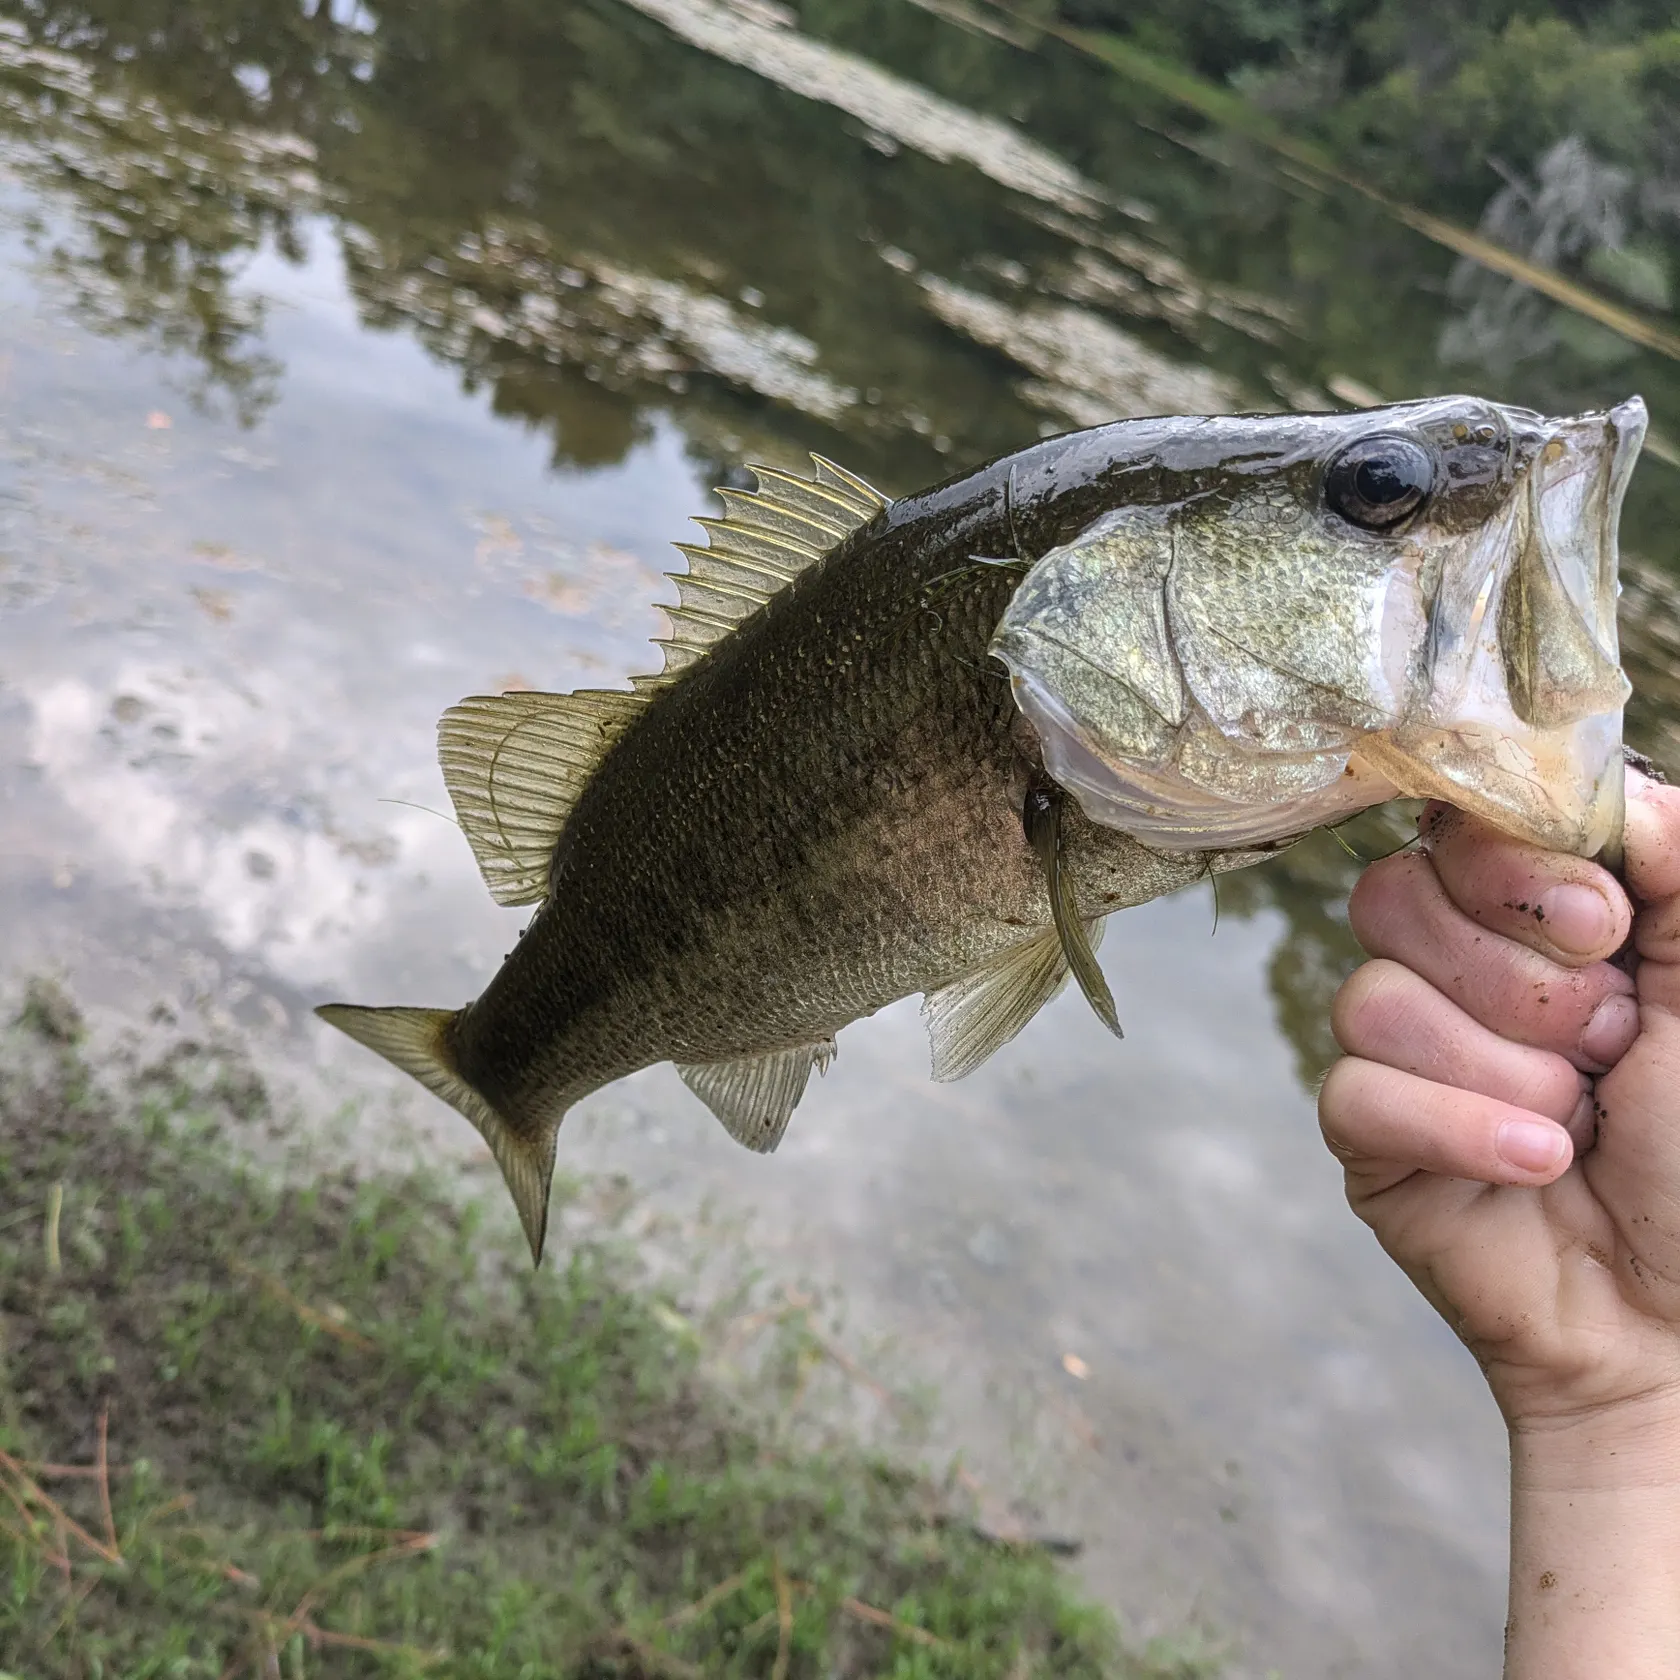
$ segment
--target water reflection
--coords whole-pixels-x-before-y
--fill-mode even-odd
[[[1233,139],[1140,96],[1124,121],[1102,71],[1050,45],[1038,53],[895,0],[786,10],[772,0],[340,5],[43,3],[0,25],[1,291],[8,333],[0,455],[0,765],[6,807],[0,890],[12,964],[70,963],[114,1007],[172,994],[258,1026],[296,1024],[320,992],[444,1001],[476,993],[520,919],[488,906],[458,834],[439,818],[432,721],[460,695],[498,686],[610,683],[647,664],[659,571],[706,481],[814,447],[901,491],[1060,427],[1156,410],[1326,405],[1328,390],[1406,395],[1482,377],[1436,354],[1469,298],[1442,252],[1364,205],[1327,202]],[[1105,953],[1131,1034],[1122,1059],[1073,1001],[964,1087],[930,1088],[913,1010],[859,1030],[766,1178],[658,1070],[603,1095],[568,1133],[569,1160],[633,1169],[650,1192],[758,1204],[770,1264],[834,1274],[949,1385],[968,1439],[1041,1465],[1104,1593],[1165,1627],[1201,1611],[1248,1642],[1252,1672],[1485,1673],[1497,1638],[1498,1464],[1472,1372],[1341,1217],[1300,1086],[1329,1059],[1324,1006],[1355,955],[1342,907],[1357,859],[1327,836],[1221,885],[1218,941],[1206,891],[1124,918]],[[1680,770],[1680,589],[1660,563],[1680,509],[1680,476],[1642,469],[1629,506],[1625,632],[1636,742]],[[1673,368],[1647,353],[1598,362],[1560,334],[1544,356],[1513,357],[1496,395],[1580,406],[1642,388],[1671,431],[1680,406]],[[1404,813],[1351,824],[1346,845],[1367,857],[1405,839]],[[472,1163],[451,1116],[410,1108],[434,1152]],[[402,1102],[390,1086],[367,1122],[371,1151]],[[1399,1642],[1387,1604],[1428,1605]],[[1095,1372],[1074,1390],[1062,1351]]]

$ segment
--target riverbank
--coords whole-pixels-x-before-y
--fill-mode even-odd
[[[116,1068],[89,1057],[74,1008],[54,988],[38,986],[0,1046],[0,1581],[0,1666],[39,1676],[397,1675],[742,1676],[1112,1676],[1124,1680],[1184,1680],[1208,1670],[1168,1652],[1127,1653],[1106,1616],[1081,1603],[1046,1548],[983,1533],[960,1492],[895,1464],[807,1404],[812,1364],[844,1358],[805,1312],[699,1308],[651,1282],[593,1210],[614,1188],[577,1183],[562,1190],[557,1258],[533,1275],[508,1224],[413,1177],[294,1182],[253,1164],[241,1133],[260,1134],[271,1112],[261,1083],[234,1056],[185,1043]],[[756,1392],[750,1404],[716,1373],[713,1356],[727,1339]]]

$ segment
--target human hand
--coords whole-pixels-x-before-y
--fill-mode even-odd
[[[1655,1411],[1680,1419],[1680,792],[1628,772],[1627,891],[1597,865],[1516,843],[1458,812],[1431,805],[1421,823],[1425,851],[1394,857],[1368,869],[1350,901],[1353,928],[1372,958],[1338,994],[1332,1022],[1348,1057],[1331,1070],[1319,1102],[1325,1137],[1344,1165],[1350,1204],[1475,1355],[1512,1430],[1571,1430]],[[1625,943],[1631,920],[1639,961],[1634,978],[1606,960]]]

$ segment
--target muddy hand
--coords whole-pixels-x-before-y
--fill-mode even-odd
[[[1372,958],[1340,991],[1333,1011],[1336,1035],[1348,1055],[1327,1078],[1319,1107],[1326,1138],[1344,1166],[1351,1205],[1477,1356],[1510,1422],[1570,1416],[1680,1386],[1680,792],[1628,774],[1627,891],[1595,864],[1508,841],[1476,821],[1437,805],[1423,814],[1424,851],[1378,863],[1362,879],[1349,906],[1354,929]],[[1640,962],[1633,977],[1610,963],[1632,926]]]

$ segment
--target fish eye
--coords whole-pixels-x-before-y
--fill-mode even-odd
[[[1354,442],[1331,462],[1324,480],[1325,501],[1332,511],[1356,526],[1377,531],[1392,528],[1422,504],[1433,484],[1434,466],[1431,456],[1419,445],[1403,437],[1376,435]]]

